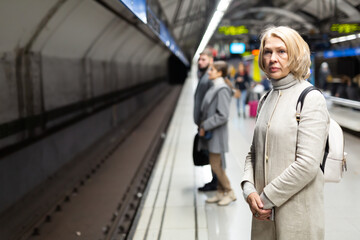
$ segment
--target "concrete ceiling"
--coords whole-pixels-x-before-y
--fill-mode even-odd
[[[157,0],[163,13],[165,20],[168,24],[168,28],[172,33],[178,44],[188,57],[192,57],[202,37],[211,18],[215,8],[217,4],[217,0]]]
[[[232,40],[235,38],[242,39],[249,39],[250,36],[258,36],[266,25],[285,25],[290,26],[297,30],[304,35],[309,35],[329,33],[330,27],[332,23],[360,23],[360,0],[250,0],[233,0],[230,5],[219,26],[230,25],[244,25],[250,30],[248,34],[229,37],[219,33],[215,33],[211,41],[213,43],[217,41]],[[217,5],[218,0],[157,0],[163,12],[169,27],[179,45],[186,54],[190,55],[194,53],[199,43],[209,21]]]

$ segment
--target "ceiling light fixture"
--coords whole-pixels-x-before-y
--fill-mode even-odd
[[[196,52],[195,53],[193,58],[193,62],[197,62],[199,55],[205,48],[213,34],[222,18],[224,14],[228,8],[232,0],[221,0],[218,5],[214,14],[206,30],[205,34],[204,34]]]
[[[330,43],[333,44],[341,42],[353,40],[357,38],[360,38],[360,34],[351,34],[353,35],[344,36],[336,38],[334,38],[330,39]]]

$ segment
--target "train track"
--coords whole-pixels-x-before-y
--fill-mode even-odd
[[[169,123],[181,90],[180,86],[168,87],[166,92],[160,93],[153,105],[141,111],[131,119],[103,138],[85,153],[81,155],[75,160],[63,167],[53,178],[45,182],[27,198],[23,200],[23,204],[17,212],[25,212],[16,216],[17,224],[9,222],[9,227],[5,239],[57,240],[72,239],[92,239],[101,240],[126,239],[141,201],[144,192],[163,141],[167,127]]]

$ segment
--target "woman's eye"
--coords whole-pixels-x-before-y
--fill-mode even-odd
[[[285,52],[287,51],[283,50],[278,51],[282,54],[287,53]]]
[[[267,54],[271,54],[271,51],[267,50],[265,50],[264,53]]]

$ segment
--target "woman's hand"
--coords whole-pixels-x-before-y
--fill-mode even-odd
[[[243,82],[243,77],[237,77],[236,80],[238,82]]]
[[[205,130],[202,128],[200,128],[199,132],[199,136],[203,137],[204,135],[205,137]]]
[[[258,193],[257,192],[253,192],[247,197],[247,201],[249,205],[250,209],[253,214],[254,217],[259,220],[269,220],[271,213],[272,210],[270,209],[263,209],[263,204]]]

